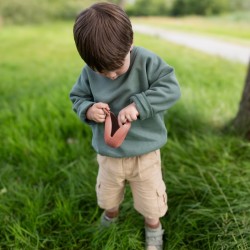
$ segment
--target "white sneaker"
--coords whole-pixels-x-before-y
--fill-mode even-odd
[[[146,250],[162,250],[163,248],[163,236],[164,230],[162,230],[162,228],[161,223],[158,228],[154,229],[150,228],[145,226],[145,230],[146,246]]]
[[[116,222],[118,218],[117,217],[113,218],[109,218],[105,215],[105,211],[104,211],[101,216],[100,221],[100,223],[102,227],[106,227],[106,228],[110,226],[110,225],[115,223]]]

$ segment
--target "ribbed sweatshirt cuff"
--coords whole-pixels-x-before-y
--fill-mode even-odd
[[[85,102],[81,104],[79,108],[77,114],[78,112],[78,115],[82,121],[90,125],[94,123],[93,121],[88,120],[86,116],[86,111],[87,113],[88,108],[94,104],[94,102]]]
[[[137,94],[131,97],[130,100],[130,101],[135,103],[136,106],[139,113],[139,117],[142,121],[143,120],[153,116],[153,110],[144,92],[143,93]]]

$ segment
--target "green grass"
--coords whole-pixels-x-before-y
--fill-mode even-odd
[[[102,211],[96,206],[95,183],[97,168],[95,153],[90,146],[91,136],[90,129],[81,123],[72,110],[68,95],[71,88],[78,76],[83,64],[76,52],[72,36],[72,23],[58,23],[39,26],[7,27],[0,31],[0,89],[1,93],[0,104],[0,233],[0,249],[63,249],[67,250],[90,249],[143,249],[144,245],[143,218],[133,210],[131,194],[128,188],[121,210],[119,223],[106,231],[99,231],[98,220]],[[250,143],[222,129],[235,116],[243,87],[246,70],[246,66],[199,53],[195,51],[154,38],[136,34],[135,43],[153,50],[174,66],[182,89],[182,100],[167,113],[166,124],[169,130],[169,141],[162,151],[162,160],[164,168],[164,176],[168,189],[169,212],[162,220],[166,232],[165,249],[178,250],[213,250],[230,249],[246,250],[250,248],[250,181]]]
[[[204,17],[200,16],[188,16],[179,18],[169,17],[138,17],[132,18],[133,23],[146,24],[154,27],[157,26],[171,30],[175,30],[180,31],[208,36],[212,36],[231,42],[238,43],[244,45],[250,46],[250,17],[250,12],[236,13],[238,12],[219,16]]]

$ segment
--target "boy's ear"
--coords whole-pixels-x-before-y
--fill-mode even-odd
[[[130,52],[131,52],[134,46],[133,47],[133,43],[130,48]]]

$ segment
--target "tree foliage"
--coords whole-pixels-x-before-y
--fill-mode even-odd
[[[64,19],[74,19],[77,14],[82,9],[86,7],[94,1],[88,0],[83,1],[79,0],[41,0],[43,1],[35,0],[21,0],[23,1],[17,0],[0,0],[0,18],[6,23],[14,23],[18,24],[33,23],[37,23],[44,22],[49,20]]]
[[[203,15],[216,14],[230,10],[250,10],[250,0],[169,0],[113,0],[107,0],[108,2],[112,2],[118,4],[123,8],[124,8],[129,15],[138,16],[154,16],[177,15],[175,16],[183,15],[196,14]],[[92,4],[101,1],[89,0],[33,0],[0,0],[0,20],[6,23],[16,23],[20,24],[29,23],[37,23],[50,20],[63,19],[74,19],[77,14],[83,9]]]
[[[216,14],[230,10],[229,9],[229,0],[204,0],[200,1],[194,0],[175,0],[172,8],[171,13],[174,15],[185,15],[194,14],[203,15]]]
[[[167,15],[169,11],[168,6],[168,4],[163,0],[137,0],[134,4],[127,8],[127,12],[129,15],[138,16],[152,16],[163,15]]]
[[[140,16],[169,15],[173,15],[177,16],[194,14],[201,15],[205,15],[218,14],[223,12],[239,10],[250,10],[250,4],[249,0],[200,0],[202,1],[196,0],[136,0],[134,4],[129,6],[127,10],[130,15]]]

